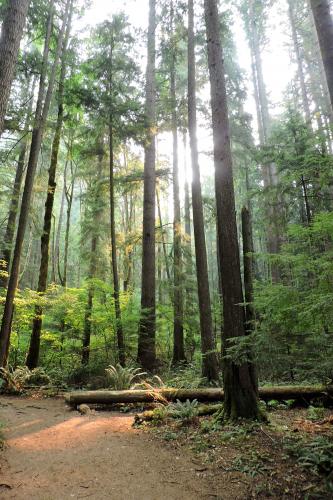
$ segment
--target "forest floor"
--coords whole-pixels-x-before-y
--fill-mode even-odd
[[[98,412],[85,416],[66,408],[63,399],[31,399],[15,397],[0,397],[0,419],[4,424],[3,432],[5,440],[4,450],[0,454],[0,499],[49,500],[77,499],[154,500],[165,499],[169,500],[223,498],[242,498],[242,487],[237,497],[233,497],[234,485],[223,485],[223,495],[218,495],[218,484],[214,484],[208,476],[185,449],[179,453],[161,444],[154,436],[133,427],[134,416],[122,413]]]
[[[0,499],[58,500],[69,498],[113,499],[118,500],[190,500],[215,498],[225,500],[263,498],[287,499],[320,498],[332,498],[332,492],[326,492],[322,477],[313,465],[307,470],[287,452],[286,443],[290,441],[299,454],[304,453],[304,443],[309,443],[322,438],[333,439],[333,412],[326,410],[317,423],[308,420],[309,412],[305,410],[277,410],[270,414],[271,425],[262,425],[216,428],[211,417],[196,419],[189,425],[174,421],[134,428],[134,414],[97,411],[84,416],[65,407],[63,399],[8,397],[2,397],[0,403],[0,420],[3,424],[5,444],[0,456]],[[304,460],[313,457],[313,448],[309,449]],[[328,450],[322,448],[321,455]]]

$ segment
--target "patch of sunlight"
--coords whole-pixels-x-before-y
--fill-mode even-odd
[[[74,417],[70,419],[52,426],[42,428],[38,431],[25,434],[21,436],[8,439],[7,443],[10,447],[14,447],[23,450],[32,451],[61,450],[65,449],[82,448],[89,445],[93,441],[104,439],[106,434],[119,433],[133,433],[138,432],[132,428],[133,417],[113,416],[109,418],[100,418]]]

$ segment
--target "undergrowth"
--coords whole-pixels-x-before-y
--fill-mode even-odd
[[[309,441],[304,439],[298,440],[295,439],[287,443],[286,449],[290,456],[294,457],[299,465],[304,469],[308,470],[318,476],[323,478],[326,491],[333,493],[333,443],[331,437],[319,436]]]

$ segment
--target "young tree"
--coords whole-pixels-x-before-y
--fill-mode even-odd
[[[197,133],[196,98],[196,78],[194,24],[194,13],[193,0],[189,0],[188,5],[188,121],[190,141],[192,166],[192,196],[193,220],[195,247],[196,267],[198,287],[199,309],[201,333],[202,367],[202,373],[208,380],[217,381],[219,378],[218,366],[213,336],[212,316],[208,272],[206,242],[204,224],[203,208],[198,154]]]
[[[224,415],[226,419],[249,418],[258,418],[259,414],[257,392],[257,385],[250,361],[238,363],[226,356],[228,347],[233,346],[232,341],[246,336],[239,252],[235,206],[232,158],[231,152],[229,123],[225,77],[222,48],[220,39],[219,16],[216,0],[205,0],[204,4],[207,41],[208,62],[210,79],[215,171],[215,184],[218,230],[218,251],[222,284],[224,325],[223,330],[223,350],[224,354],[223,367],[225,399],[224,404]]]
[[[14,76],[19,48],[26,20],[30,0],[9,0],[7,6],[5,15],[2,26],[0,38],[0,86],[1,90],[0,95],[0,137],[3,131],[5,115],[8,101]]]
[[[152,370],[156,362],[155,332],[156,328],[156,304],[155,291],[156,287],[155,270],[155,193],[156,176],[155,169],[156,146],[155,142],[156,128],[156,88],[155,75],[156,43],[155,39],[156,23],[156,0],[149,0],[148,54],[146,81],[146,127],[147,133],[145,149],[144,174],[144,195],[143,218],[142,253],[142,275],[141,298],[141,316],[139,328],[138,349],[138,361],[144,369]]]
[[[171,0],[170,7],[170,91],[171,113],[171,122],[173,146],[173,191],[174,213],[173,229],[174,239],[174,291],[173,296],[174,318],[173,335],[174,339],[173,352],[173,365],[185,361],[184,336],[183,316],[184,314],[184,304],[182,284],[182,238],[181,215],[180,203],[179,180],[179,164],[178,141],[178,123],[177,108],[176,85],[177,42],[175,28],[175,13],[173,0]]]

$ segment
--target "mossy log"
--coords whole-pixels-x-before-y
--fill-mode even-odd
[[[196,399],[197,401],[206,403],[223,401],[223,390],[219,388],[185,389],[179,389],[161,388],[163,389],[145,390],[136,390],[114,391],[107,390],[91,391],[79,391],[66,394],[65,399],[69,405],[75,407],[81,404],[96,404],[109,405],[122,403],[126,404],[160,402],[165,401],[170,402],[178,400],[183,401]],[[333,386],[279,386],[277,387],[264,387],[259,390],[259,395],[261,400],[266,401],[274,400],[283,401],[294,399],[308,402],[317,398],[333,397]]]

